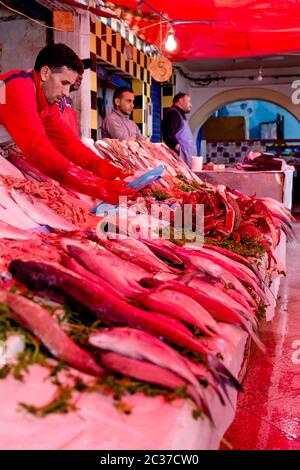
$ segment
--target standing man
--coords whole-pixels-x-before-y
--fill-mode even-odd
[[[102,126],[102,138],[106,138],[124,140],[146,140],[144,136],[141,133],[137,125],[130,117],[134,108],[134,94],[132,90],[124,87],[120,87],[115,90],[113,97],[113,104],[114,108],[109,116],[104,119]]]
[[[162,133],[164,142],[172,149],[176,151],[191,169],[192,163],[192,157],[197,155],[196,146],[192,132],[185,116],[191,111],[192,107],[191,99],[189,95],[184,93],[177,93],[174,98],[172,106],[166,113],[162,123]]]
[[[45,174],[78,191],[117,205],[120,195],[132,195],[132,191],[126,188],[126,183],[122,181],[111,181],[118,177],[124,179],[125,173],[107,161],[102,159],[84,145],[80,140],[65,124],[61,118],[58,104],[63,97],[69,96],[70,88],[75,82],[78,76],[83,74],[84,68],[82,62],[71,48],[63,44],[53,44],[42,49],[36,59],[34,70],[16,70],[8,72],[0,76],[1,97],[0,104],[0,124],[10,138],[19,148],[27,160]]]

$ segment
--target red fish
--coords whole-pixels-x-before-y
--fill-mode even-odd
[[[15,279],[34,289],[51,288],[65,294],[73,303],[78,304],[86,308],[104,321],[129,326],[143,330],[163,338],[172,343],[199,353],[207,353],[211,351],[190,334],[185,333],[181,330],[174,328],[174,324],[175,320],[170,318],[172,322],[168,323],[156,312],[147,312],[121,301],[109,292],[99,282],[96,287],[90,282],[79,276],[75,276],[59,266],[54,264],[30,261],[31,262],[24,262],[20,260],[15,260],[10,263],[9,270]]]
[[[124,239],[121,238],[116,240],[105,239],[100,242],[108,249],[120,257],[125,260],[130,261],[146,270],[146,271],[155,273],[159,271],[167,272],[171,272],[171,268],[165,263],[155,256],[153,252],[143,243],[139,240],[128,237]]]
[[[35,197],[24,193],[20,190],[12,189],[11,194],[14,200],[23,211],[34,220],[37,224],[42,225],[47,225],[55,229],[67,231],[72,231],[77,229],[76,226],[68,222],[61,217],[57,215],[54,211],[41,202]]]
[[[112,328],[107,330],[103,330],[90,335],[89,340],[90,344],[102,350],[106,350],[139,360],[147,361],[153,363],[161,368],[169,370],[189,383],[190,383],[198,395],[201,403],[203,403],[206,412],[210,413],[204,399],[202,388],[181,355],[171,347],[160,340],[145,332],[130,328]]]
[[[12,240],[27,240],[31,239],[35,237],[35,235],[27,232],[26,231],[13,226],[2,221],[0,221],[0,239],[5,238]]]
[[[166,289],[148,293],[136,299],[137,302],[144,307],[151,310],[157,310],[180,320],[186,323],[197,327],[207,335],[212,336],[217,333],[222,333],[217,323],[213,318],[202,306],[189,296],[177,291]]]
[[[87,269],[106,281],[119,291],[126,297],[134,297],[135,295],[142,294],[144,290],[137,282],[148,274],[146,271],[130,262],[123,260],[103,247],[97,247],[87,246],[75,241],[69,240],[71,241],[64,240],[63,244],[66,248],[67,252]]]
[[[87,374],[97,376],[101,376],[105,374],[104,370],[97,362],[93,355],[81,348],[66,335],[59,325],[46,309],[28,299],[17,294],[13,294],[0,289],[0,303],[7,304],[11,311],[14,319],[19,323],[37,336],[54,357],[65,362],[69,365]]]

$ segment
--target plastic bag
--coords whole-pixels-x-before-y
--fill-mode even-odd
[[[150,184],[154,182],[159,180],[163,175],[164,169],[163,165],[159,165],[158,167],[150,170],[130,182],[127,186],[130,188],[136,189],[138,191],[142,190]],[[117,211],[119,206],[109,204],[102,202],[90,211],[97,216],[104,216],[113,214]]]

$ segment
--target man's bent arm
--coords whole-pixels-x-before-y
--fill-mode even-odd
[[[34,87],[30,79],[17,79],[6,85],[6,103],[0,105],[0,120],[7,130],[16,144],[28,160],[41,171],[51,177],[57,180],[62,179],[69,165],[68,159],[63,156],[52,144],[46,134],[44,126],[38,113],[36,101],[36,95]],[[21,85],[19,80],[22,80]]]

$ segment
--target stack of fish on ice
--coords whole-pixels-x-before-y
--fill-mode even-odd
[[[217,394],[222,403],[226,404],[228,387],[241,388],[239,382],[224,365],[222,358],[230,341],[221,328],[224,323],[234,324],[245,330],[260,348],[265,349],[257,335],[259,309],[267,300],[267,287],[260,271],[250,258],[245,257],[210,242],[229,236],[238,242],[245,235],[259,240],[268,250],[270,270],[277,266],[272,247],[278,245],[281,229],[291,236],[291,217],[282,205],[272,200],[248,197],[222,187],[205,186],[179,159],[162,144],[106,141],[94,144],[100,158],[109,158],[116,164],[126,166],[138,172],[163,164],[167,171],[161,181],[138,195],[147,205],[159,198],[163,205],[175,200],[179,205],[188,202],[205,204],[205,234],[209,243],[191,248],[186,244],[176,245],[171,240],[127,237],[115,238],[109,233],[98,238],[96,226],[100,219],[90,214],[91,207],[85,198],[64,188],[32,167],[13,150],[0,157],[0,304],[7,307],[14,322],[32,332],[51,355],[73,368],[101,379],[110,374],[119,374],[172,390],[184,387],[186,394],[210,419],[211,415],[204,393],[206,388]],[[76,309],[84,322],[85,314],[101,321],[101,328],[91,333],[83,344],[68,336],[68,329],[40,303],[34,301],[36,295],[56,298]],[[29,298],[23,295],[22,286],[28,288],[33,295]]]

